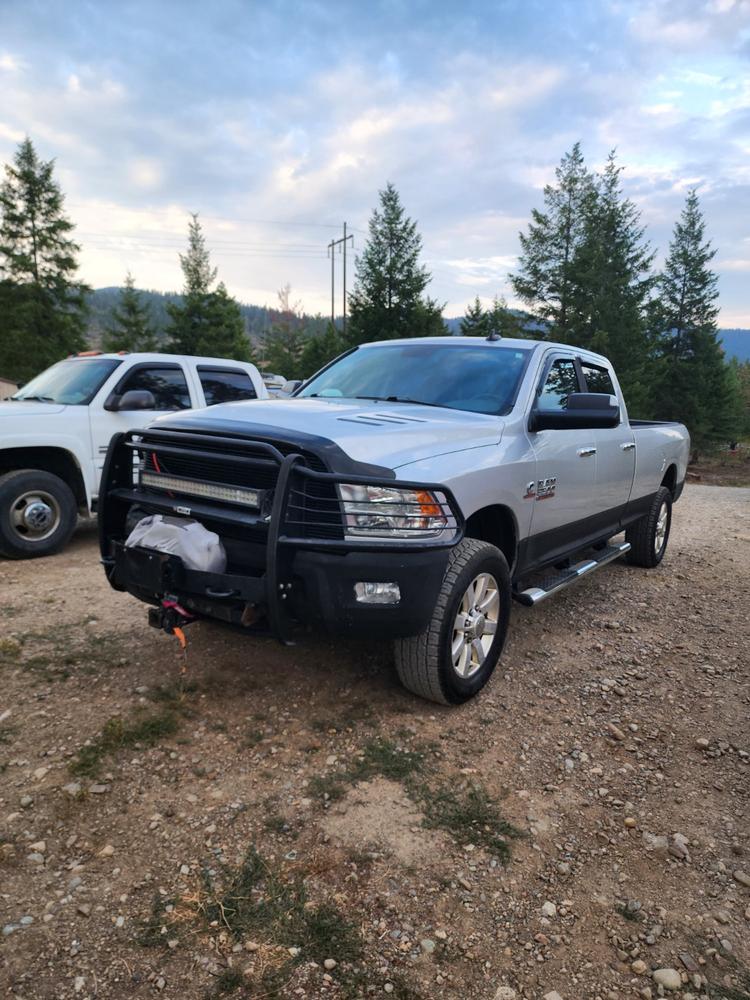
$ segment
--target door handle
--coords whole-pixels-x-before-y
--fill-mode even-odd
[[[580,448],[577,453],[579,457],[589,457],[596,454],[597,450],[596,447]]]
[[[627,442],[620,445],[621,450],[626,451],[635,449],[636,446],[634,442]]]

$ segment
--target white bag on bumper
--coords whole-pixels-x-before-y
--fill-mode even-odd
[[[140,520],[132,530],[125,543],[125,547],[143,547],[179,557],[188,569],[213,573],[223,573],[226,568],[226,553],[219,536],[194,520],[158,515],[150,515]]]

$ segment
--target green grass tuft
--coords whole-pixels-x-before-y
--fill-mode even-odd
[[[97,774],[106,758],[125,748],[153,746],[176,733],[179,727],[179,719],[175,712],[166,710],[156,714],[138,716],[128,721],[119,716],[111,718],[105,725],[100,734],[91,743],[80,748],[75,758],[70,765],[71,773],[78,776],[92,777]]]
[[[472,786],[465,791],[444,787],[434,791],[423,785],[421,796],[425,817],[424,824],[429,828],[441,828],[447,830],[460,843],[481,845],[503,861],[507,860],[510,854],[509,840],[521,836],[520,832],[500,816],[496,803],[482,786]]]

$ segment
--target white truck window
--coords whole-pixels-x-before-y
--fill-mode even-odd
[[[178,367],[144,366],[134,369],[119,385],[117,391],[119,395],[131,390],[146,390],[152,393],[156,401],[156,410],[165,411],[189,409],[191,405],[189,390],[183,371]]]
[[[588,393],[598,393],[610,395],[616,395],[616,393],[609,372],[604,368],[589,363],[583,362],[582,367],[587,386]]]
[[[228,402],[253,399],[257,399],[257,394],[251,378],[248,373],[241,370],[214,368],[199,366],[198,371],[207,406]]]
[[[540,410],[547,411],[567,408],[567,399],[570,394],[578,392],[578,380],[575,365],[572,359],[558,359],[552,365],[540,393],[537,405]]]

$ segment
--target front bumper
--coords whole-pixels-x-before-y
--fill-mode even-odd
[[[348,482],[379,483],[372,475],[357,477],[350,469],[339,474],[310,469],[300,454],[283,455],[267,443],[260,450],[267,465],[269,456],[278,463],[278,476],[270,496],[270,511],[254,517],[228,508],[192,502],[192,516],[220,534],[223,524],[236,534],[243,524],[257,533],[262,518],[265,539],[255,564],[230,565],[228,573],[211,574],[188,570],[178,558],[149,550],[124,547],[126,513],[133,504],[150,513],[184,514],[184,498],[141,490],[133,480],[132,450],[159,449],[174,453],[175,438],[165,432],[149,432],[148,446],[132,434],[119,436],[111,445],[103,475],[99,518],[102,559],[110,584],[154,605],[166,598],[175,599],[192,614],[252,628],[261,616],[273,634],[283,641],[290,637],[296,624],[321,628],[328,632],[393,637],[412,635],[424,630],[431,617],[446,568],[449,550],[463,537],[463,519],[454,499],[442,485],[399,483],[404,488],[436,490],[444,494],[452,528],[436,539],[389,540],[313,537],[309,529],[318,522],[301,516],[299,504],[309,485]],[[401,598],[394,604],[364,604],[355,598],[355,584],[359,582],[397,583]],[[260,447],[258,442],[246,442],[249,449]],[[393,487],[393,478],[382,482]]]

